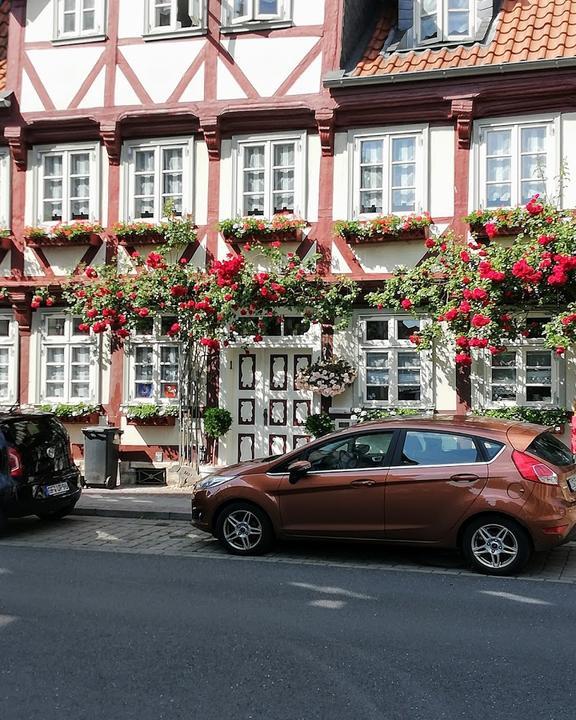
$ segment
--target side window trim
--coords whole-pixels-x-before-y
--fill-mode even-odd
[[[390,464],[390,468],[436,468],[444,466],[451,467],[455,467],[463,465],[486,465],[494,461],[500,454],[506,445],[504,444],[495,457],[487,461],[487,455],[482,443],[482,439],[490,439],[488,438],[481,438],[461,432],[453,432],[441,429],[415,428],[399,430],[399,438],[397,441],[394,455]],[[478,455],[482,459],[475,462],[449,463],[432,464],[428,465],[404,465],[402,462],[402,451],[404,447],[406,436],[409,431],[460,436],[472,440],[476,448]]]

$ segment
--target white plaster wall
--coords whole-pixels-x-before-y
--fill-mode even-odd
[[[322,153],[319,134],[308,134],[307,139],[307,164],[306,197],[305,216],[308,221],[313,222],[318,221],[320,180],[320,169]]]
[[[352,250],[357,256],[362,266],[367,273],[391,273],[399,266],[414,267],[424,254],[425,249],[422,241],[416,240],[402,242],[396,241],[376,244],[354,245]]]
[[[456,372],[454,360],[454,348],[450,345],[442,344],[434,349],[434,387],[435,409],[438,411],[455,411],[457,403],[456,382]]]
[[[234,171],[232,155],[232,141],[228,139],[221,141],[220,177],[219,200],[219,208],[220,218],[223,219],[235,216],[235,209],[233,206],[233,175]]]
[[[25,42],[35,42],[52,40],[54,27],[53,23],[54,15],[54,8],[52,0],[27,0]]]
[[[324,21],[325,0],[293,0],[293,21],[295,25],[321,25]]]
[[[144,30],[145,8],[145,0],[120,0],[119,5],[119,17],[118,38],[128,38],[141,37]]]
[[[438,217],[451,217],[454,213],[454,178],[455,144],[453,127],[448,126],[444,127],[430,127],[430,147],[429,176],[429,204],[428,209],[433,218]]]
[[[560,160],[564,161],[566,174],[563,181],[564,185],[562,199],[564,208],[572,208],[576,207],[576,142],[573,141],[576,137],[576,113],[568,113],[561,116]]]
[[[334,144],[334,171],[333,194],[333,220],[343,220],[348,218],[349,206],[349,185],[350,181],[348,147],[347,133],[336,133]]]
[[[122,445],[132,445],[145,447],[149,445],[179,445],[179,435],[177,423],[175,426],[141,426],[128,424],[127,420],[123,417],[121,421],[121,429],[123,430],[122,441]]]
[[[231,55],[234,61],[243,72],[259,94],[264,97],[271,97],[289,75],[298,65],[308,52],[318,41],[319,37],[281,37],[245,38],[225,38],[222,43]]]

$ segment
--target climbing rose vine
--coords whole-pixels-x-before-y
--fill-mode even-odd
[[[473,239],[467,243],[453,237],[426,239],[425,244],[428,252],[425,258],[415,269],[399,268],[383,289],[368,295],[368,302],[375,307],[408,311],[417,316],[428,316],[432,321],[410,338],[421,349],[429,347],[435,337],[453,338],[456,347],[455,362],[461,365],[471,364],[473,349],[485,349],[494,354],[502,353],[508,345],[530,336],[533,330],[529,312],[539,310],[554,318],[542,328],[546,344],[562,356],[568,346],[576,343],[576,218],[573,212],[560,210],[535,196],[522,208],[508,216],[506,222],[517,227],[520,232],[510,247],[493,240],[499,215],[492,217],[489,212],[476,213],[472,218],[477,229],[484,222],[485,243]]]

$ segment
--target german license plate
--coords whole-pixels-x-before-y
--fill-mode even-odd
[[[68,483],[63,482],[58,484],[50,485],[45,487],[45,496],[55,496],[65,494],[69,489]]]
[[[569,488],[572,492],[576,492],[576,476],[572,476],[567,479],[567,480]]]

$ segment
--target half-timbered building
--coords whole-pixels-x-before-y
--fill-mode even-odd
[[[145,333],[110,353],[101,338],[78,333],[77,322],[62,306],[31,308],[36,287],[56,288],[85,265],[109,262],[116,256],[129,270],[132,245],[118,241],[111,229],[118,221],[160,221],[168,199],[180,214],[191,214],[198,228],[197,240],[181,253],[200,267],[235,250],[218,231],[218,221],[241,215],[271,215],[288,210],[309,223],[303,238],[293,249],[301,255],[320,250],[330,273],[343,273],[370,289],[384,282],[398,265],[415,265],[425,253],[421,238],[402,237],[387,243],[351,245],[333,231],[334,222],[387,214],[431,213],[437,232],[468,233],[462,219],[471,209],[519,205],[537,192],[556,197],[563,207],[576,207],[576,31],[576,10],[568,0],[150,0],[3,0],[0,5],[0,125],[4,139],[0,151],[0,223],[12,232],[0,251],[0,274],[6,291],[0,307],[0,403],[4,406],[83,402],[102,406],[102,421],[122,427],[122,460],[126,471],[140,463],[163,465],[178,458],[178,426],[135,426],[126,420],[126,408],[138,402],[177,403],[178,348],[166,334],[162,318],[154,319]],[[327,343],[359,368],[355,386],[333,400],[330,410],[339,425],[349,423],[353,408],[414,408],[447,412],[519,404],[541,407],[572,407],[575,359],[556,357],[535,338],[509,351],[505,373],[488,358],[457,374],[450,347],[419,354],[408,339],[422,319],[358,307],[348,330],[332,336],[291,316],[247,353],[236,347],[223,351],[209,379],[207,402],[229,408],[234,426],[220,443],[219,457],[224,463],[288,450],[308,440],[304,426],[307,415],[320,409],[318,399],[294,386],[295,371],[318,356]],[[90,220],[108,229],[86,242],[46,245],[28,236],[25,228]],[[78,455],[81,451],[81,425],[68,425]]]

